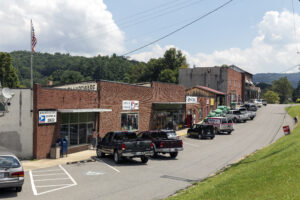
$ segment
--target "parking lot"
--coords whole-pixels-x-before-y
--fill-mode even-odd
[[[282,129],[282,125],[288,124],[293,125],[293,120],[285,114],[284,105],[268,105],[267,107],[263,107],[257,111],[257,116],[252,122],[234,124],[235,128],[231,135],[218,135],[212,140],[207,139],[205,140],[183,137],[184,151],[180,152],[176,159],[171,159],[168,155],[150,159],[147,164],[142,164],[139,160],[129,161],[125,161],[120,164],[116,165],[111,158],[96,159],[96,162],[66,165],[31,171],[25,174],[25,182],[22,193],[17,194],[10,191],[1,191],[0,198],[37,199],[69,199],[71,200],[80,199],[160,199],[169,196],[178,190],[189,186],[195,182],[213,174],[218,170],[229,164],[237,161],[249,154],[271,143],[283,135]]]

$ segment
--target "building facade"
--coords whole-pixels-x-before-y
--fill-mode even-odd
[[[168,84],[155,82],[141,85],[120,83],[108,81],[98,81],[96,82],[89,82],[60,86],[53,88],[44,88],[39,85],[34,86],[34,157],[39,159],[49,157],[51,146],[55,145],[58,138],[67,138],[69,145],[69,153],[80,151],[88,148],[92,140],[94,129],[102,138],[108,131],[117,131],[121,130],[128,131],[143,131],[151,129],[174,128],[184,123],[185,117],[185,87],[173,84]]]
[[[225,104],[229,105],[233,102],[240,103],[238,102],[243,102],[250,97],[246,96],[250,90],[248,85],[246,84],[246,80],[252,82],[252,74],[249,73],[237,67],[233,66],[223,66],[221,67],[202,67],[194,68],[180,69],[179,74],[179,83],[187,88],[193,87],[197,85],[208,87],[224,93],[225,95]],[[259,93],[259,89],[251,87],[252,96],[258,97]]]

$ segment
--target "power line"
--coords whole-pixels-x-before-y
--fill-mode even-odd
[[[155,43],[172,35],[189,26],[202,19],[219,10],[234,1],[232,0],[230,0],[220,6],[203,15],[189,23],[169,33],[149,43],[133,50],[126,53],[121,56],[125,56],[132,53],[142,49]]]

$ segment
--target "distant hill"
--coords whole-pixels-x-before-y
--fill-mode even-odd
[[[253,77],[253,82],[255,83],[262,82],[270,84],[273,82],[271,81],[277,80],[282,77],[287,77],[288,79],[291,83],[294,88],[296,88],[298,83],[299,80],[300,82],[300,72],[296,73],[262,73],[254,74]]]

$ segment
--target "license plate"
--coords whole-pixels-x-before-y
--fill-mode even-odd
[[[142,155],[142,153],[140,152],[136,152],[136,155]]]
[[[0,178],[4,178],[5,173],[1,173],[0,171]]]
[[[177,150],[173,148],[170,149],[171,152],[175,152]]]
[[[209,135],[212,133],[208,132],[206,133]]]

